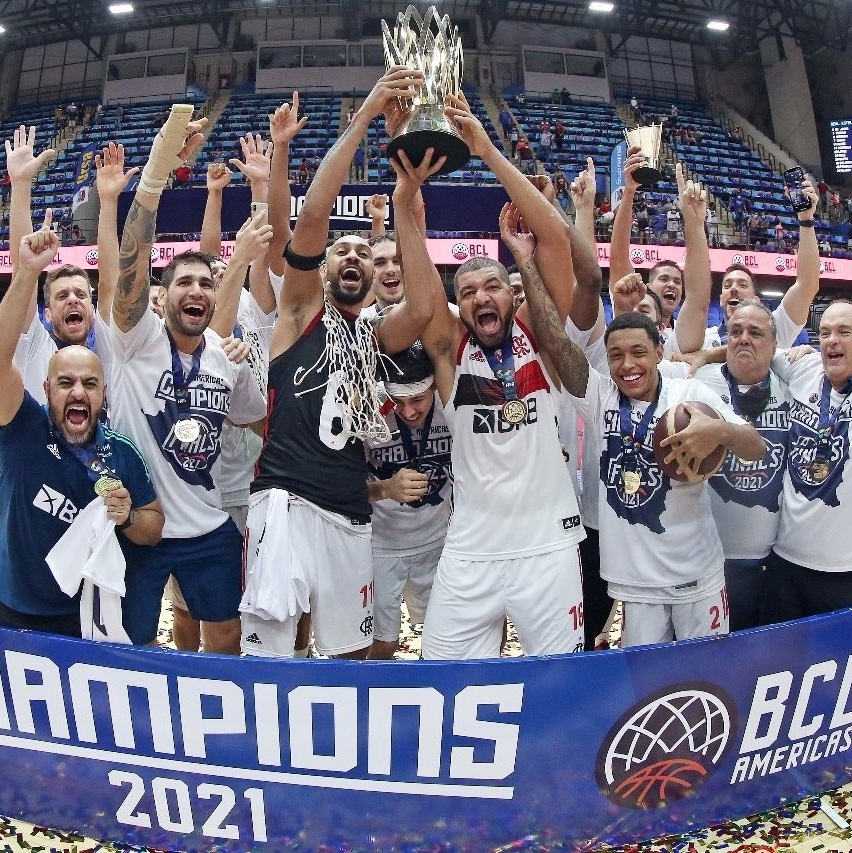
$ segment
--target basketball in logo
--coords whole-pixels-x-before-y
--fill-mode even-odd
[[[469,253],[468,248],[465,244],[461,243],[456,243],[452,248],[452,254],[455,259],[462,261],[468,258]]]
[[[733,255],[731,261],[733,264],[737,264],[744,265],[745,261],[744,256],[738,253]]]
[[[825,261],[821,260],[820,259],[819,266],[819,271],[820,275],[824,274],[825,272]]]
[[[159,256],[159,252],[157,248],[153,247],[152,246],[151,253],[151,262],[154,262],[158,260]]]
[[[784,272],[786,265],[784,258],[780,257],[776,257],[774,264],[776,269],[780,272]]]
[[[642,264],[645,260],[645,256],[643,251],[639,249],[635,248],[630,251],[630,260],[633,265],[637,265]]]
[[[86,258],[86,263],[91,266],[96,266],[98,263],[98,249],[93,247],[87,251],[85,258]]]
[[[729,747],[737,721],[734,701],[717,686],[704,683],[688,683],[668,687],[634,705],[610,730],[599,750],[596,765],[596,777],[600,790],[612,802],[622,807],[641,809],[658,808],[688,796],[705,782],[721,762]]]

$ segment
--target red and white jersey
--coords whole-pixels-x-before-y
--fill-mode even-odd
[[[453,439],[454,506],[444,552],[453,557],[475,560],[522,557],[572,547],[584,538],[576,497],[558,439],[557,422],[560,395],[548,377],[531,333],[516,318],[511,331],[517,398],[526,405],[526,415],[520,423],[510,423],[501,416],[506,399],[502,384],[495,376],[482,349],[467,332],[458,348],[456,377],[444,411]]]

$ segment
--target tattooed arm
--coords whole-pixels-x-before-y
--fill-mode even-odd
[[[156,215],[165,178],[174,167],[190,157],[204,140],[200,131],[207,120],[181,121],[177,105],[154,143],[125,222],[119,252],[119,275],[112,310],[113,321],[121,331],[128,332],[139,323],[148,308],[149,300],[148,292],[150,257],[155,235]]]
[[[518,209],[510,204],[503,207],[500,218],[500,231],[503,242],[512,253],[523,280],[526,301],[537,340],[568,393],[577,398],[585,397],[589,375],[589,364],[583,351],[566,335],[563,320],[541,277],[534,258],[535,236],[523,230]]]

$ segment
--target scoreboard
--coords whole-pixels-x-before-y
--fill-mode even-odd
[[[852,172],[852,119],[830,120],[831,140],[836,172],[841,174]]]

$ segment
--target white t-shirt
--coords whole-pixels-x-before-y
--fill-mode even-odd
[[[601,576],[608,581],[638,588],[692,585],[723,566],[724,560],[721,543],[712,518],[707,485],[673,481],[661,471],[653,455],[653,433],[657,420],[670,408],[683,401],[702,401],[714,407],[730,423],[745,423],[721,398],[697,380],[663,378],[659,401],[637,453],[637,468],[643,485],[633,495],[624,493],[622,477],[622,446],[618,389],[612,379],[591,369],[585,398],[575,398],[577,409],[590,429],[598,433],[600,452],[595,464],[599,479],[598,511],[601,557]],[[651,403],[631,400],[631,419],[634,430]]]
[[[13,357],[13,364],[19,371],[23,379],[25,389],[41,406],[46,403],[44,388],[44,382],[48,375],[48,367],[50,359],[57,350],[56,344],[42,323],[36,312],[26,333],[20,336]]]
[[[190,409],[188,414],[200,424],[200,435],[190,443],[182,443],[174,434],[175,423],[181,419],[175,402],[171,350],[165,326],[152,311],[146,311],[139,323],[127,333],[123,332],[113,323],[102,345],[111,351],[110,413],[113,425],[135,441],[147,463],[166,517],[163,534],[165,538],[190,538],[206,534],[220,526],[228,518],[221,510],[221,496],[216,483],[220,458],[222,428],[226,417],[236,424],[248,424],[265,417],[266,401],[246,362],[238,366],[229,361],[220,344],[222,339],[211,330],[205,331],[198,376],[189,386]],[[190,373],[191,356],[181,358],[185,376]]]
[[[813,465],[819,446],[818,432],[823,385],[825,374],[820,354],[806,355],[791,365],[782,354],[773,358],[772,369],[788,383],[791,395],[789,452],[784,482],[780,526],[775,551],[784,559],[817,571],[837,572],[852,571],[852,527],[848,510],[852,503],[852,467],[849,456],[849,427],[852,420],[852,398],[831,389],[829,416],[840,409],[826,457],[829,461],[828,476],[821,482],[814,475]]]
[[[719,472],[710,479],[712,511],[727,559],[757,560],[767,556],[776,541],[780,519],[781,494],[787,457],[790,400],[788,388],[775,373],[770,372],[770,399],[766,408],[753,423],[767,444],[767,452],[763,459],[756,462],[746,462],[728,453]],[[731,403],[731,390],[720,365],[707,365],[698,371],[696,377],[718,394],[727,403]]]

